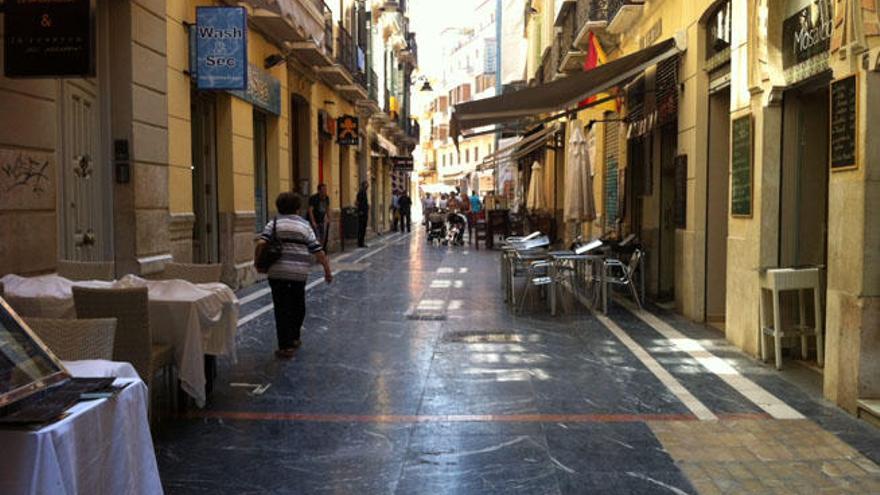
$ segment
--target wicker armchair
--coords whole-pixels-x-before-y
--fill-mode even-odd
[[[153,343],[149,319],[148,291],[146,287],[119,289],[99,289],[79,287],[73,287],[74,304],[78,318],[103,318],[112,317],[117,319],[117,329],[113,349],[113,360],[130,362],[151,391],[154,376],[160,371],[169,371],[173,364],[173,353],[171,345]],[[170,389],[173,382],[170,378],[170,374],[166,372],[167,385]],[[173,390],[169,390],[169,399],[173,399]]]
[[[62,319],[28,318],[27,322],[30,327],[58,358],[71,361],[93,359],[112,360],[116,323],[116,318],[87,319],[79,320]]]
[[[115,277],[115,264],[112,262],[84,262],[63,260],[59,260],[57,266],[57,272],[60,276],[74,281],[93,280],[113,281]]]
[[[182,279],[196,284],[201,283],[211,283],[220,282],[222,271],[222,264],[198,264],[176,263],[172,263],[165,264],[165,268],[161,275],[161,279]]]

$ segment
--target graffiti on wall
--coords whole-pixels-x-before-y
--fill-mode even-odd
[[[50,183],[50,161],[48,157],[30,154],[22,151],[0,150],[0,191],[11,193],[20,190],[29,191],[36,195],[41,195],[47,191]]]

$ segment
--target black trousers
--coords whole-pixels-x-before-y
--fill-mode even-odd
[[[366,230],[367,232],[368,214],[366,213],[359,213],[358,218],[358,246],[364,246],[365,244]]]
[[[305,281],[296,281],[270,278],[269,283],[272,294],[276,324],[276,329],[279,349],[289,349],[294,347],[294,342],[300,339],[300,334],[306,311],[305,300]]]
[[[407,233],[411,231],[411,212],[407,210],[400,210],[400,228],[401,232],[407,232]]]

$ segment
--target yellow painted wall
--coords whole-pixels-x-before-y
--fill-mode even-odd
[[[195,22],[196,6],[217,5],[221,3],[204,0],[176,0],[166,4],[168,67],[169,173],[169,207],[171,213],[192,213],[192,148],[190,101],[192,81],[184,72],[189,70],[189,49],[188,32],[183,23]],[[220,93],[217,100],[218,127],[217,132],[218,183],[220,211],[245,213],[254,211],[253,107],[245,101]],[[287,89],[287,66],[282,64],[267,71],[281,82],[281,116],[267,115],[267,163],[268,201],[270,210],[274,209],[274,198],[279,192],[290,188],[289,127],[289,93]],[[269,55],[279,52],[279,48],[267,41],[259,32],[252,28],[248,32],[248,57],[251,64],[262,67],[262,61]]]

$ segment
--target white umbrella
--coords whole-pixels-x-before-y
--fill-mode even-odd
[[[575,120],[570,125],[569,155],[567,163],[565,177],[566,183],[564,207],[564,221],[578,224],[594,220],[596,216],[592,179],[590,172],[590,159],[587,147],[587,142],[579,121]]]
[[[542,167],[536,160],[532,166],[526,205],[527,209],[532,212],[545,209],[546,202],[544,192]]]

